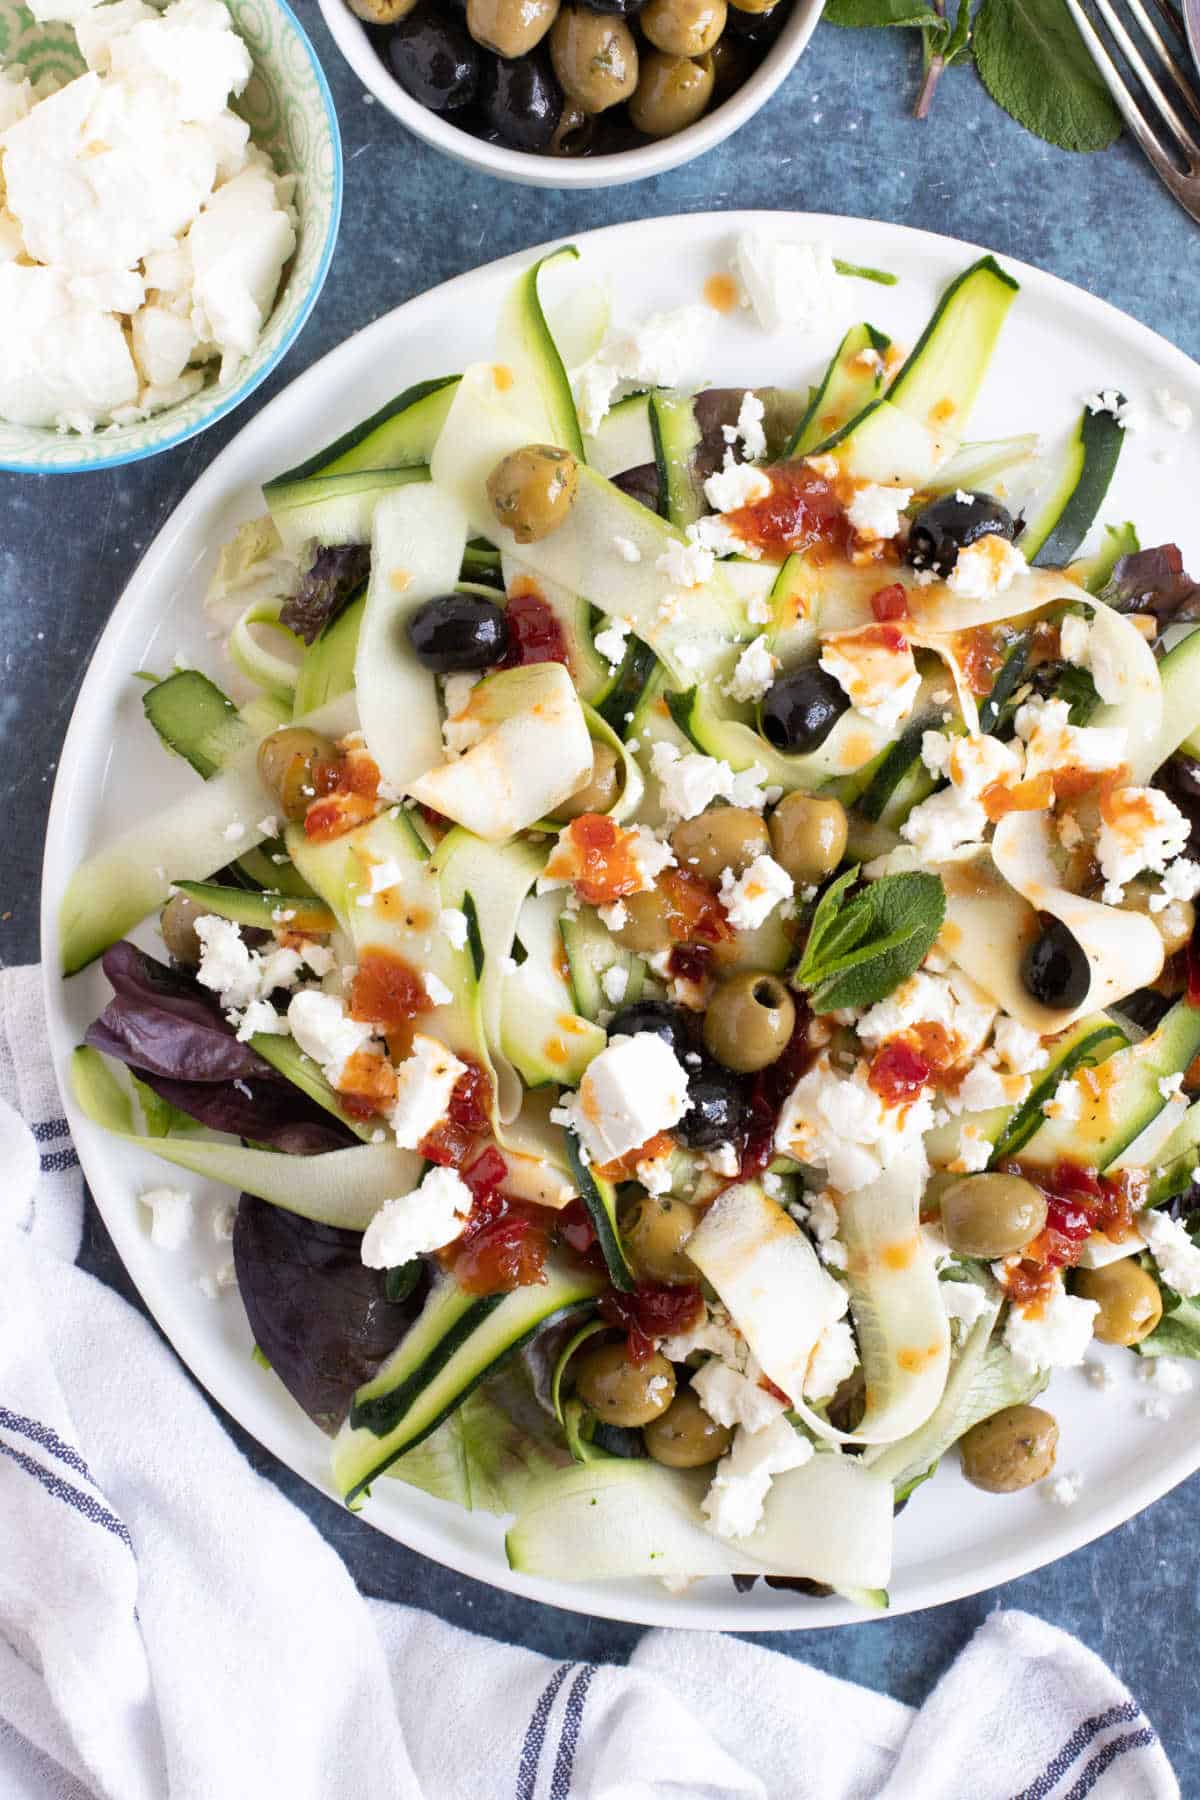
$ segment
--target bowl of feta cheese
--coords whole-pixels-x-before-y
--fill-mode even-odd
[[[0,328],[6,347],[0,366],[0,469],[33,473],[78,472],[137,460],[179,444],[227,413],[265,379],[294,341],[319,295],[332,257],[340,215],[343,167],[336,115],[325,77],[303,28],[283,0],[30,0],[0,0]]]

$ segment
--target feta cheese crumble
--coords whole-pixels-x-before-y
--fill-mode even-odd
[[[389,1123],[400,1148],[415,1150],[447,1113],[455,1085],[467,1068],[442,1043],[424,1034],[414,1033],[410,1055],[396,1067],[396,1095],[389,1114]]]
[[[811,1442],[799,1433],[781,1413],[772,1423],[752,1432],[740,1427],[728,1454],[722,1459],[701,1506],[715,1534],[729,1540],[750,1536],[762,1519],[765,1500],[774,1476],[802,1466],[815,1454]]]
[[[1090,672],[1100,701],[1111,703],[1121,699],[1124,689],[1121,673],[1111,642],[1102,635],[1091,621],[1080,616],[1068,614],[1062,621],[1060,629],[1060,646],[1063,659]]]
[[[1147,1208],[1137,1214],[1137,1225],[1166,1284],[1186,1299],[1200,1294],[1200,1249],[1194,1245],[1184,1225],[1160,1210]]]
[[[767,770],[758,764],[736,774],[727,762],[695,752],[682,753],[673,745],[659,741],[652,746],[650,754],[651,771],[659,785],[661,805],[668,816],[675,819],[690,819],[701,813],[716,799],[725,799],[732,805],[761,812],[766,803],[766,795],[761,785]]]
[[[678,387],[688,373],[694,372],[707,347],[713,327],[712,313],[705,306],[696,305],[649,316],[633,329],[610,334],[595,355],[571,374],[580,426],[585,435],[594,435],[622,388]]]
[[[1064,1508],[1074,1505],[1078,1498],[1082,1487],[1082,1476],[1075,1472],[1059,1475],[1042,1490],[1051,1502]]]
[[[468,942],[469,924],[465,912],[456,908],[443,908],[439,914],[439,928],[455,950],[463,950]]]
[[[830,1185],[841,1193],[851,1192],[872,1182],[900,1155],[916,1147],[933,1122],[932,1104],[925,1094],[910,1103],[890,1108],[868,1084],[866,1064],[859,1063],[850,1076],[842,1076],[833,1067],[825,1051],[815,1064],[796,1084],[783,1107],[776,1130],[775,1147],[780,1152],[806,1164],[825,1169]]]
[[[371,1220],[362,1238],[361,1257],[364,1266],[375,1269],[397,1268],[419,1256],[444,1247],[460,1235],[473,1204],[473,1194],[455,1170],[438,1166],[427,1171],[418,1188],[409,1194],[387,1200]]]
[[[1016,734],[1026,747],[1026,777],[1031,778],[1045,771],[1052,773],[1070,768],[1101,772],[1118,767],[1124,760],[1126,744],[1124,729],[1117,727],[1074,727],[1069,724],[1069,706],[1064,700],[1033,697],[1017,708],[1014,720]]]
[[[1186,848],[1190,834],[1189,821],[1167,795],[1157,788],[1127,786],[1119,788],[1105,799],[1097,842],[1097,858],[1106,882],[1122,887],[1143,870],[1162,872],[1169,860],[1179,855]]]
[[[301,1050],[319,1064],[331,1085],[336,1089],[349,1059],[371,1043],[374,1034],[370,1025],[349,1017],[339,997],[314,989],[307,989],[295,994],[289,1004],[287,1017],[290,1030]]]
[[[1066,1293],[1060,1277],[1039,1311],[1014,1305],[1010,1308],[1004,1331],[1004,1342],[1020,1368],[1030,1373],[1059,1366],[1075,1366],[1082,1363],[1093,1336],[1095,1318],[1099,1310],[1099,1303]]]
[[[726,868],[722,874],[719,897],[735,930],[755,930],[761,925],[780,902],[791,898],[794,891],[794,880],[771,856],[764,854],[757,857],[740,876],[735,877],[731,868]]]
[[[666,1042],[651,1033],[641,1033],[633,1037],[617,1035],[589,1064],[576,1093],[565,1096],[563,1104],[550,1113],[552,1120],[575,1130],[590,1160],[602,1164],[619,1159],[679,1122],[688,1107],[687,1074]]]
[[[19,424],[84,432],[142,418],[195,392],[204,382],[204,365],[220,358],[220,380],[229,381],[255,345],[274,302],[282,269],[296,244],[291,178],[278,178],[265,155],[250,145],[248,127],[226,104],[246,87],[252,71],[250,53],[217,0],[177,0],[159,13],[135,4],[71,10],[88,71],[44,98],[0,105],[5,227],[12,253],[0,257],[0,311],[7,351],[0,369],[0,414]]]
[[[1153,390],[1153,400],[1160,416],[1170,429],[1178,431],[1188,431],[1194,422],[1192,408],[1185,402],[1179,399],[1166,387],[1158,387]]]
[[[895,627],[887,630],[876,625],[834,634],[823,640],[820,668],[837,680],[855,709],[885,731],[892,732],[911,711],[921,684],[910,643]]]
[[[826,242],[802,243],[781,241],[758,233],[743,233],[736,242],[733,268],[742,290],[742,305],[752,309],[761,328],[772,333],[786,326],[797,332],[813,332],[825,326],[831,312],[837,278],[831,248]]]
[[[772,685],[778,663],[769,648],[766,634],[760,634],[741,652],[730,680],[725,687],[725,692],[737,702],[751,703],[761,699]]]
[[[723,467],[707,479],[704,490],[706,499],[716,513],[732,512],[765,498],[771,493],[771,481],[762,473],[749,464],[736,462],[727,450]]]
[[[947,580],[947,586],[957,597],[968,600],[982,600],[1006,592],[1016,578],[1027,571],[1026,561],[1019,549],[999,534],[989,533],[959,551],[953,570]]]
[[[193,1201],[189,1192],[164,1185],[143,1191],[138,1197],[139,1203],[150,1212],[150,1240],[157,1248],[169,1252],[177,1251],[189,1237],[193,1222]]]
[[[657,559],[654,567],[671,582],[685,589],[694,589],[703,586],[712,576],[714,564],[713,552],[694,542],[681,542],[673,540]]]
[[[903,515],[912,498],[912,489],[868,483],[858,488],[847,510],[847,519],[858,535],[868,541],[889,540],[897,536],[901,529]]]
[[[598,654],[606,660],[610,667],[610,673],[615,673],[623,661],[626,653],[628,636],[631,628],[627,620],[611,618],[602,630],[596,633],[593,641]]]

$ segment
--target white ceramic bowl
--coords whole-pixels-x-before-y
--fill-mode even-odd
[[[253,141],[270,155],[278,172],[296,175],[297,246],[285,269],[275,303],[254,350],[227,384],[210,379],[196,394],[141,421],[84,436],[0,421],[0,469],[24,473],[72,473],[133,462],[180,444],[238,406],[280,362],[303,326],[325,282],[336,240],[342,201],[342,155],[336,113],[325,75],[304,29],[285,0],[226,0],[234,25],[251,52],[254,73],[234,108],[250,125]],[[82,72],[84,66],[69,25],[36,23],[20,0],[0,0],[0,63],[22,65],[33,79],[51,73],[60,83]]]
[[[320,0],[322,14],[334,39],[365,87],[414,135],[469,167],[522,184],[573,190],[618,185],[653,177],[704,154],[732,134],[768,101],[795,64],[809,40],[823,10],[824,0],[792,0],[792,13],[764,60],[739,89],[695,124],[670,137],[617,153],[597,157],[561,158],[523,152],[488,143],[436,116],[411,98],[389,72],[372,43],[365,25],[351,12],[345,0]]]

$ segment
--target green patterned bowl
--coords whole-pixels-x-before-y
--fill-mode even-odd
[[[180,444],[235,408],[279,363],[302,328],[323,286],[334,250],[342,202],[342,156],[336,113],[326,79],[307,35],[285,0],[225,0],[235,27],[250,49],[255,69],[235,108],[250,126],[254,142],[270,154],[279,172],[296,174],[297,247],[285,268],[276,302],[253,354],[241,363],[236,379],[224,385],[213,379],[193,395],[137,424],[104,428],[89,436],[0,422],[0,469],[31,473],[72,473],[139,460]],[[48,73],[61,83],[84,71],[70,25],[37,23],[21,0],[0,0],[0,66],[20,62],[33,79]]]

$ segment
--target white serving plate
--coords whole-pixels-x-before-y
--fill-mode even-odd
[[[251,421],[195,484],[148,550],[98,645],[70,723],[53,797],[44,867],[43,932],[49,1029],[58,1070],[108,995],[96,969],[63,983],[57,976],[56,906],[73,866],[129,821],[185,790],[193,775],[161,754],[142,718],[136,668],[168,668],[176,652],[213,669],[215,652],[197,606],[221,544],[238,522],[260,510],[258,484],[340,434],[417,379],[450,372],[493,350],[493,323],[511,277],[542,251],[533,250],[452,280],[377,321],[305,373]],[[1200,1467],[1200,1390],[1173,1401],[1170,1422],[1150,1422],[1138,1404],[1147,1393],[1127,1352],[1110,1352],[1118,1385],[1102,1395],[1076,1369],[1057,1374],[1048,1398],[1062,1425],[1059,1470],[1082,1475],[1081,1497],[1069,1511],[1050,1503],[1042,1490],[995,1498],[966,1485],[951,1457],[898,1519],[892,1611],[909,1611],[968,1595],[1040,1567],[1111,1530]],[[700,377],[716,382],[797,384],[816,378],[842,329],[863,315],[911,346],[943,285],[978,253],[960,242],[889,225],[818,216],[728,213],[648,220],[586,234],[580,240],[586,277],[609,280],[620,320],[700,299],[707,276],[725,269],[738,230],[769,225],[799,239],[827,238],[840,258],[897,272],[896,288],[841,282],[837,316],[818,338],[767,336],[744,313],[718,320]],[[209,1302],[195,1284],[225,1256],[206,1229],[174,1257],[151,1247],[135,1195],[169,1173],[153,1157],[117,1142],[80,1118],[68,1095],[64,1099],[86,1175],[116,1246],[150,1309],[196,1377],[244,1427],[313,1485],[329,1494],[328,1445],[273,1377],[250,1359],[251,1336],[235,1290]],[[1150,407],[1153,388],[1165,386],[1200,412],[1200,371],[1177,349],[1099,300],[1028,266],[1006,263],[1022,284],[971,427],[976,439],[1039,429],[1049,441],[1072,426],[1086,395],[1113,385]],[[398,1540],[462,1573],[533,1599],[630,1622],[745,1631],[816,1627],[865,1617],[842,1600],[816,1601],[758,1586],[745,1596],[711,1580],[673,1597],[652,1582],[558,1585],[509,1571],[498,1520],[461,1511],[396,1482],[380,1481],[364,1517]],[[1200,520],[1195,505],[1194,438],[1157,424],[1129,439],[1102,518],[1136,520],[1145,544],[1175,539],[1194,569],[1200,562]],[[219,1190],[191,1179],[193,1192],[214,1203]]]

